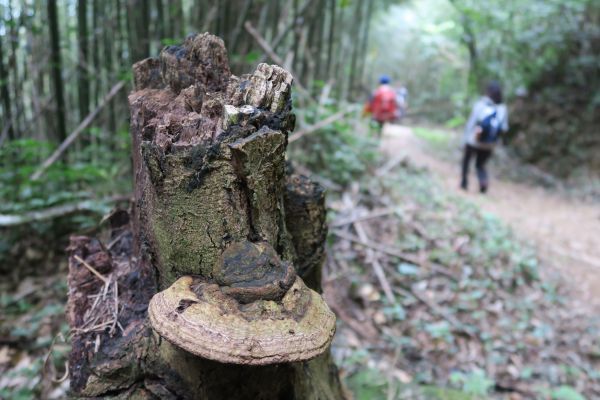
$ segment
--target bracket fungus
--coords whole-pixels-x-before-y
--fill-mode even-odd
[[[317,357],[328,349],[335,331],[335,317],[319,294],[307,287],[291,265],[280,260],[273,248],[267,243],[235,242],[227,248],[214,266],[212,280],[194,276],[182,276],[167,289],[153,296],[149,306],[149,314],[151,325],[156,332],[173,344],[195,355],[224,363],[252,365],[262,365],[303,361]]]

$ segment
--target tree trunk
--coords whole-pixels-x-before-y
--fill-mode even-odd
[[[99,0],[92,0],[92,33],[93,31],[92,40],[92,64],[91,68],[93,68],[94,78],[92,81],[93,85],[93,103],[96,107],[103,95],[101,74],[102,68],[100,61],[102,49],[101,44],[101,32],[106,28],[103,23],[103,17],[101,7]]]
[[[7,129],[7,134],[10,139],[14,139],[15,135],[14,134],[13,122],[11,112],[11,104],[9,92],[8,87],[9,85],[8,72],[4,65],[3,57],[2,36],[0,36],[0,96],[2,99],[3,112],[2,115],[4,123],[3,122],[2,130]]]
[[[367,59],[367,55],[369,40],[369,36],[371,24],[372,15],[373,11],[373,2],[368,0],[367,5],[366,16],[364,20],[364,30],[361,36],[362,38],[362,42],[360,52],[360,59],[359,63],[358,72],[359,88],[362,89],[364,76],[365,67]]]
[[[104,7],[103,13],[105,20],[108,18],[106,26],[103,30],[104,52],[104,68],[105,81],[107,86],[105,90],[110,90],[109,88],[115,83],[116,79],[114,71],[113,55],[114,53],[115,33],[117,26],[115,19],[112,2],[106,2],[100,6]],[[117,129],[115,110],[115,102],[112,101],[108,103],[106,113],[105,112],[108,129],[108,134],[106,137],[109,146],[114,147],[115,137]]]
[[[333,62],[333,51],[335,38],[336,26],[336,0],[329,0],[329,30],[327,44],[327,57],[326,70],[325,72],[327,76],[332,76],[332,71],[331,69],[332,65],[336,65]]]
[[[156,14],[155,25],[155,37],[160,45],[161,41],[165,38],[165,30],[164,9],[164,5],[162,0],[156,0],[155,3]]]
[[[149,56],[150,52],[150,41],[149,30],[150,12],[149,5],[147,0],[127,0],[127,21],[128,27],[127,32],[129,49],[131,62],[134,63]]]
[[[89,81],[87,73],[88,63],[88,39],[87,16],[87,0],[78,0],[77,5],[78,50],[78,65],[77,69],[78,79],[78,95],[79,115],[81,121],[89,114]]]
[[[63,92],[63,84],[61,75],[62,71],[60,48],[59,26],[56,0],[48,0],[47,4],[48,12],[48,20],[50,37],[51,57],[51,65],[53,89],[56,107],[56,131],[55,135],[61,143],[66,137],[66,127],[65,104]]]
[[[86,237],[72,237],[70,249],[68,318],[74,333],[70,364],[71,384],[74,394],[85,397],[222,399],[339,399],[344,397],[328,348],[334,331],[334,318],[318,294],[326,232],[323,188],[303,177],[285,174],[285,147],[295,119],[291,111],[291,75],[279,67],[260,64],[252,75],[239,78],[231,74],[222,40],[204,33],[187,39],[184,45],[163,49],[159,59],[146,59],[134,65],[135,88],[129,97],[134,160],[135,202],[130,226],[127,213],[116,213],[109,219],[114,233],[108,246]]]
[[[23,89],[23,82],[20,78],[18,62],[19,30],[22,20],[22,14],[20,19],[15,18],[13,11],[13,0],[8,1],[8,17],[11,22],[9,32],[10,49],[11,49],[9,60],[9,68],[12,72],[12,91],[13,97],[12,101],[15,111],[13,120],[14,130],[19,137],[25,120],[24,116]],[[20,24],[16,24],[18,20]]]
[[[360,43],[361,24],[368,22],[363,20],[362,15],[362,9],[363,1],[357,1],[355,7],[354,21],[355,21],[352,33],[352,47],[350,68],[348,84],[348,94],[350,98],[354,99],[357,85],[357,68],[360,49],[359,43]]]

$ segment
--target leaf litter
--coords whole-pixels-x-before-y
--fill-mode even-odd
[[[394,166],[384,165],[388,174],[374,173],[351,185],[346,190],[329,194],[330,232],[324,282],[324,295],[340,320],[334,348],[334,355],[347,382],[373,368],[386,378],[387,398],[396,398],[398,385],[410,391],[421,384],[457,388],[476,396],[517,399],[562,398],[600,398],[598,321],[585,312],[572,308],[559,286],[540,277],[541,266],[532,248],[516,240],[508,228],[493,216],[482,213],[474,205],[445,193],[426,170],[418,169],[407,160],[397,159]],[[414,398],[430,398],[418,391]]]

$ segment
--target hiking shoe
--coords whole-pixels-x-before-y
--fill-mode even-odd
[[[480,189],[480,193],[484,194],[487,193],[488,189],[488,187],[486,186],[481,186]]]
[[[460,188],[463,190],[467,191],[468,189],[468,185],[466,181],[462,181],[460,185]]]

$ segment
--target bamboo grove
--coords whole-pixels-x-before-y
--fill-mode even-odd
[[[361,78],[364,74],[371,15],[392,2],[369,0],[139,0],[7,0],[0,3],[0,70],[1,124],[0,143],[8,139],[31,138],[59,143],[96,109],[97,113],[91,126],[78,142],[78,149],[93,141],[109,143],[116,130],[127,126],[126,90],[122,90],[112,101],[103,102],[104,97],[120,81],[130,81],[130,65],[167,45],[178,42],[191,32],[211,31],[225,39],[234,73],[247,70],[260,62],[281,62],[294,73],[297,84],[316,96],[326,87],[333,98],[342,101],[364,94]]]

